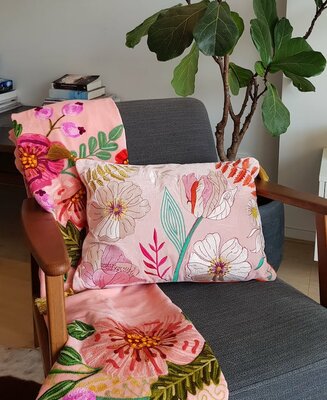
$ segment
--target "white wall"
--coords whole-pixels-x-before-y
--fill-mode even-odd
[[[26,104],[41,104],[48,91],[49,83],[65,73],[81,73],[100,74],[107,88],[118,95],[122,100],[146,98],[157,98],[175,96],[170,84],[173,68],[177,61],[158,63],[154,55],[149,52],[144,42],[133,50],[125,48],[125,34],[152,13],[161,8],[176,4],[176,0],[123,0],[55,0],[1,0],[0,48],[0,76],[13,77],[21,94],[21,101]],[[249,154],[259,158],[274,180],[277,176],[278,140],[270,137],[263,129],[259,108],[257,114],[240,150],[241,154]],[[211,58],[201,57],[195,96],[205,103],[213,126],[219,121],[222,108],[222,93],[216,65]],[[236,51],[234,61],[245,67],[251,68],[258,57],[249,37],[249,20],[252,16],[252,0],[241,1],[231,0],[232,8],[243,16],[246,22],[247,31]],[[286,0],[280,0],[281,4]]]
[[[327,80],[327,70],[321,75],[312,79],[316,89],[316,93],[300,93],[286,78],[283,83],[283,100],[290,110],[292,122],[289,131],[281,137],[280,144],[279,177],[279,182],[294,188],[318,194],[318,180],[322,148],[327,146],[327,110],[326,106]],[[287,235],[294,238],[313,240],[314,236],[314,219],[311,213],[291,208],[287,212],[286,219]],[[314,2],[305,0],[288,1],[287,16],[291,21],[294,27],[294,33],[298,36],[303,36],[307,29],[314,11]],[[308,40],[310,44],[315,50],[320,51],[327,57],[327,12],[318,22],[313,33]]]

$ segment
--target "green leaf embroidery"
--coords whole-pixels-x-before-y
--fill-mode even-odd
[[[91,155],[93,154],[97,146],[97,139],[95,137],[91,136],[88,141],[89,153]]]
[[[110,131],[108,136],[110,141],[115,141],[120,138],[123,132],[123,125],[118,125],[118,126],[114,128]]]
[[[205,385],[209,385],[212,383],[219,384],[221,371],[218,362],[209,346],[206,344],[198,357],[192,362],[186,365],[178,365],[168,362],[168,375],[160,376],[157,382],[153,383],[151,386],[151,400],[186,400],[189,393],[193,395],[197,394],[197,390],[202,390]]]
[[[262,266],[264,262],[265,258],[266,257],[262,257],[259,262],[257,267],[254,269],[256,270],[260,269]]]
[[[87,232],[83,228],[80,232],[78,229],[69,219],[65,227],[59,223],[58,224],[61,232],[71,261],[71,267],[76,267],[81,255],[82,249],[82,244]]]
[[[268,131],[274,136],[278,136],[286,131],[290,124],[290,114],[288,110],[282,102],[275,86],[269,83],[267,85],[267,92],[265,95],[262,105],[262,116],[264,124]]]
[[[107,144],[107,136],[105,132],[101,131],[99,131],[98,134],[98,141],[100,149],[103,149]]]
[[[195,27],[193,35],[198,46],[202,53],[213,56],[223,56],[229,53],[235,46],[239,38],[239,29],[231,15],[230,9],[227,3],[225,2],[220,3],[216,1],[210,2],[204,15]]]
[[[82,143],[79,148],[79,158],[85,158],[86,156],[86,145],[83,143]]]
[[[17,139],[21,134],[22,132],[23,127],[22,129],[22,124],[18,124],[16,120],[13,120],[13,124],[14,134]]]
[[[183,215],[178,205],[167,189],[166,187],[165,189],[161,206],[161,213],[160,215],[163,228],[168,237],[174,245],[179,253],[181,252],[186,236],[185,225]]]
[[[158,61],[166,61],[177,57],[183,53],[186,48],[190,46],[193,40],[193,30],[199,20],[203,15],[208,5],[209,1],[205,0],[194,4],[179,6],[170,8],[167,12],[161,15],[151,26],[148,32],[148,46],[150,51],[156,53]]]
[[[80,355],[76,350],[71,347],[67,346],[65,346],[60,352],[60,354],[57,360],[58,363],[65,366],[77,365],[82,363],[82,359]]]
[[[56,384],[46,391],[38,400],[58,400],[60,399],[74,388],[78,381],[68,380],[67,381],[63,381]]]
[[[75,321],[67,325],[68,333],[69,335],[78,340],[84,340],[88,337],[92,335],[95,331],[94,327],[81,321],[75,320]]]
[[[173,79],[171,83],[174,88],[177,95],[184,96],[188,96],[194,94],[195,84],[195,77],[198,69],[199,50],[195,42],[191,49],[190,53],[183,58],[180,63],[174,70],[174,74]]]
[[[104,151],[100,151],[95,154],[96,157],[102,160],[109,160],[111,157],[111,153],[107,151],[102,150]]]

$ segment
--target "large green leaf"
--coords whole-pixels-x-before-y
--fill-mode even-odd
[[[253,7],[256,17],[265,24],[268,28],[270,32],[271,38],[271,42],[273,42],[275,25],[278,21],[276,2],[275,0],[253,0]]]
[[[184,246],[183,245],[185,241],[186,235],[185,225],[183,215],[178,205],[167,189],[165,188],[162,202],[161,207],[161,213],[160,215],[161,219],[161,223],[165,232],[170,240],[174,244],[179,254]]]
[[[236,41],[233,47],[230,52],[231,53],[232,53],[237,43],[242,35],[244,31],[244,22],[243,20],[237,12],[231,12],[231,16],[234,22],[238,29],[238,36]]]
[[[130,48],[133,48],[139,43],[143,36],[147,35],[148,33],[149,28],[153,25],[154,22],[156,22],[162,10],[144,20],[143,22],[131,31],[126,34],[126,46]]]
[[[69,392],[75,387],[78,382],[79,381],[68,380],[57,383],[45,392],[43,393],[41,397],[38,398],[38,400],[57,400],[61,399]]]
[[[159,61],[166,61],[174,58],[182,54],[187,47],[189,47],[193,40],[193,30],[197,22],[203,15],[208,5],[208,0],[205,0],[198,3],[182,6],[173,7],[163,14],[159,16],[155,23],[152,24],[148,32],[148,46],[150,50],[156,54]]]
[[[271,36],[268,25],[261,20],[257,19],[250,20],[251,27],[250,31],[253,42],[259,53],[263,64],[266,68],[270,64],[271,60],[272,52],[272,41]]]
[[[76,320],[71,323],[67,325],[68,334],[74,338],[78,340],[83,340],[92,335],[95,331],[94,327],[81,321],[77,320]]]
[[[194,43],[189,54],[183,58],[178,66],[174,70],[173,79],[171,83],[177,95],[184,96],[192,95],[194,93],[195,85],[195,77],[198,69],[199,50],[195,42]]]
[[[72,267],[76,267],[80,258],[82,250],[82,244],[87,232],[83,228],[80,232],[78,229],[69,219],[65,227],[59,223],[58,224],[59,228],[62,234],[70,259]]]
[[[168,400],[172,399],[177,400],[186,400],[189,393],[194,396],[197,392],[197,390],[202,390],[207,385],[214,384],[218,384],[220,379],[220,368],[217,360],[213,354],[209,346],[206,344],[198,357],[192,362],[186,365],[178,365],[168,362],[168,374],[164,376],[160,376],[158,380],[151,385],[151,400]]]
[[[262,62],[261,61],[257,61],[255,64],[255,70],[257,74],[261,77],[265,77],[264,76],[266,72],[266,69]]]
[[[247,87],[251,80],[253,76],[253,72],[249,70],[239,66],[231,62],[229,65],[229,82],[232,94],[234,95],[238,95],[239,91],[240,88]]]
[[[233,49],[239,38],[239,29],[231,15],[229,7],[226,2],[219,3],[215,1],[212,1],[207,8],[205,13],[196,26],[194,30],[194,37],[199,48],[204,55],[215,56],[223,56],[229,53]]]
[[[65,366],[77,365],[82,363],[82,359],[79,353],[73,348],[69,346],[65,346],[60,352],[59,356],[57,360],[58,363]]]
[[[282,102],[279,95],[277,90],[273,84],[267,83],[267,91],[264,98],[262,105],[262,116],[264,124],[268,131],[274,136],[278,136],[286,131],[290,124],[290,114],[288,110]]]
[[[300,37],[296,37],[286,41],[283,41],[282,45],[278,48],[278,51],[276,51],[272,62],[276,62],[282,59],[284,59],[303,52],[312,51],[311,47],[306,40]]]
[[[301,92],[310,92],[315,91],[315,87],[310,81],[303,77],[290,73],[286,73],[285,75],[292,80],[294,86],[298,88]]]
[[[275,53],[279,51],[279,50],[284,44],[286,42],[290,40],[292,35],[293,29],[288,19],[284,18],[283,18],[278,21],[278,22],[275,27],[274,36],[275,49]]]

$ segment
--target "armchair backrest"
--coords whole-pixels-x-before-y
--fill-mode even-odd
[[[188,98],[170,98],[168,99],[159,99],[128,101],[117,103],[125,129],[130,164],[192,163],[211,162],[217,161],[217,155],[211,127],[206,109],[202,102],[196,99]]]

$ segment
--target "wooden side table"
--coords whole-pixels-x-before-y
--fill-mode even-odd
[[[0,114],[0,184],[20,186],[24,185],[23,180],[21,174],[17,170],[14,163],[14,144],[9,140],[8,135],[9,130],[13,128],[12,127],[11,114],[24,111],[33,108],[30,106],[20,106],[13,110],[8,111]]]

